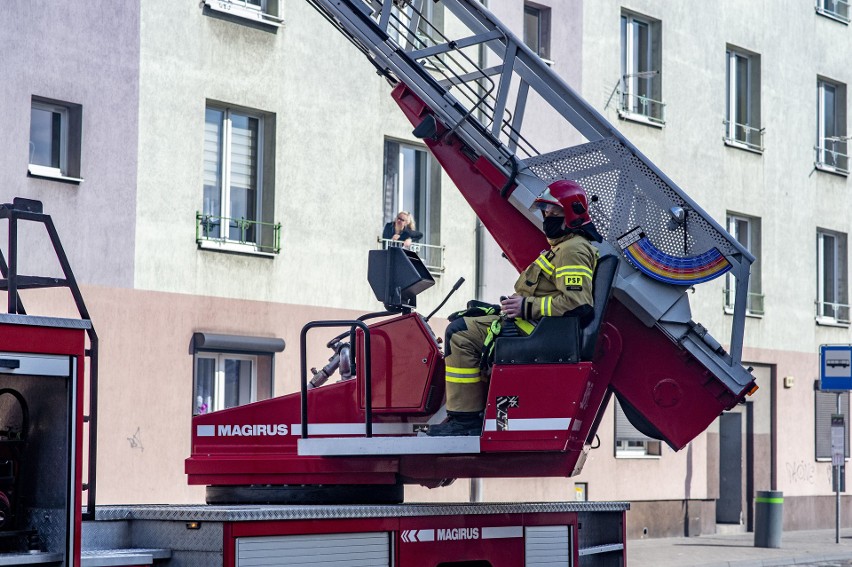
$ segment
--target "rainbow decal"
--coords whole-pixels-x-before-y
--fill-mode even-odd
[[[663,282],[678,285],[691,285],[711,280],[730,270],[732,266],[716,247],[696,256],[682,258],[669,255],[657,249],[640,229],[636,228],[618,240],[625,254],[638,269],[650,277]]]

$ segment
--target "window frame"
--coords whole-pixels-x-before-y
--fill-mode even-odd
[[[762,224],[759,217],[737,213],[729,211],[726,216],[727,231],[755,257],[751,270],[746,308],[746,316],[760,318],[765,314],[763,300],[760,258],[761,254]],[[725,277],[724,291],[724,313],[733,315],[736,295],[735,279],[729,272]],[[745,223],[748,228],[746,243],[739,237],[739,223]],[[754,309],[753,299],[757,300],[759,298],[761,309]]]
[[[30,125],[30,131],[28,143],[28,175],[32,177],[48,179],[78,184],[84,180],[80,176],[80,159],[81,143],[82,107],[79,105],[33,96],[31,102]],[[32,113],[35,110],[58,114],[60,118],[59,123],[59,133],[51,132],[52,146],[54,137],[59,137],[58,160],[58,167],[32,163],[35,146],[32,137]]]
[[[850,23],[849,10],[849,3],[844,0],[815,0],[815,12],[827,18],[847,25]],[[826,7],[828,3],[841,4],[846,4],[846,16],[839,12],[836,8],[833,10]]]
[[[205,13],[211,12],[228,18],[232,18],[236,21],[245,21],[260,25],[273,31],[280,27],[283,21],[280,15],[281,4],[284,0],[259,0],[259,6],[251,0],[202,0],[201,5],[206,8]]]
[[[831,326],[846,327],[850,326],[848,295],[848,239],[847,234],[822,228],[817,228],[817,269],[816,320],[817,324]],[[825,291],[826,275],[825,238],[830,236],[834,241],[832,248],[833,265],[832,270],[835,275],[834,279],[833,292],[835,301],[826,302]],[[834,305],[835,315],[831,316],[825,315],[826,304]],[[845,319],[838,317],[836,312],[845,308],[847,315]]]
[[[196,240],[198,248],[243,253],[273,258],[279,252],[280,224],[273,224],[271,214],[274,209],[272,199],[274,188],[267,180],[267,160],[275,161],[268,144],[274,145],[274,116],[263,111],[210,101],[206,101],[204,117],[204,146],[202,164],[202,205],[197,215],[197,229]],[[244,241],[231,238],[231,223],[239,219],[231,218],[232,188],[231,175],[234,161],[233,146],[233,116],[256,120],[254,183],[254,219],[244,219],[252,224],[249,229],[253,231],[253,236]],[[221,113],[221,121],[217,122],[217,129],[221,124],[221,131],[216,141],[217,147],[218,197],[219,201],[218,214],[207,210],[207,133],[209,125],[208,115],[211,111]],[[218,235],[206,232],[212,224],[209,219],[219,219],[217,227]],[[222,218],[231,219],[224,228]]]
[[[815,165],[816,169],[848,177],[849,168],[846,104],[846,85],[823,77],[817,77],[817,137],[815,149],[816,153]],[[833,103],[832,112],[834,119],[832,126],[833,134],[828,136],[826,93],[829,86],[833,94]],[[830,137],[832,144],[838,144],[830,150],[827,148]],[[829,163],[828,155],[833,163]]]
[[[726,145],[760,154],[764,152],[763,138],[764,128],[760,127],[761,119],[761,109],[760,84],[761,62],[760,55],[731,46],[726,46],[726,88],[725,133],[723,139]],[[739,116],[738,102],[741,88],[737,63],[738,58],[746,61],[746,84],[743,88],[745,101],[745,118]],[[749,142],[749,132],[756,132],[758,136],[758,143]],[[742,128],[742,138],[738,134],[738,127]]]
[[[215,360],[214,375],[214,388],[213,407],[203,413],[212,413],[225,409],[225,395],[226,381],[225,360],[235,360],[251,362],[251,374],[249,381],[249,403],[257,402],[258,383],[258,355],[245,353],[199,350],[194,353],[193,392],[193,415],[202,415],[198,410],[197,402],[198,371],[199,360]]]
[[[614,457],[618,459],[660,459],[662,455],[662,442],[647,436],[638,431],[629,421],[617,398],[613,396],[613,413],[614,417],[613,438],[613,447]],[[620,427],[627,428],[620,438],[619,431]]]
[[[552,44],[551,37],[552,33],[551,16],[551,8],[534,2],[524,2],[523,7],[523,43],[540,58],[549,65],[553,65],[552,54]],[[530,39],[527,35],[527,15],[534,17],[536,24],[537,46],[535,47],[529,44]]]
[[[621,96],[618,105],[619,117],[661,128],[665,126],[665,105],[662,101],[662,26],[659,20],[624,10],[620,14],[620,60],[621,64],[619,86]],[[639,40],[635,32],[637,26],[644,26],[647,30],[647,45],[644,54],[637,54]],[[659,108],[659,115],[641,110],[642,98],[654,103],[648,107],[653,108],[655,103]],[[637,61],[641,56],[648,71],[639,71],[636,67],[643,67]],[[640,87],[642,82],[646,83],[645,90]],[[650,76],[639,76],[646,74]]]

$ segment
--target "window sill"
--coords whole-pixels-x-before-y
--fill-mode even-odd
[[[618,114],[620,119],[639,123],[660,129],[665,128],[665,122],[653,118],[646,115],[639,114],[619,109]]]
[[[765,316],[765,312],[761,313],[754,312],[746,310],[745,316],[750,318],[761,319]],[[724,307],[724,313],[728,315],[734,315],[734,309],[729,307]]]
[[[836,175],[843,177],[848,177],[850,173],[846,170],[841,169],[819,162],[815,162],[814,166],[816,170]]]
[[[614,455],[616,459],[625,459],[648,460],[659,460],[663,456],[659,455],[635,454],[628,452],[618,452]]]
[[[83,182],[83,178],[72,177],[64,175],[60,172],[52,168],[47,168],[35,165],[30,165],[28,168],[28,176],[38,178],[54,180],[78,185]]]
[[[724,144],[730,147],[747,151],[755,154],[762,155],[764,150],[764,147],[754,147],[742,142],[733,139],[727,138],[723,138]]]
[[[259,10],[253,9],[237,4],[233,3],[228,0],[203,0],[203,4],[208,9],[223,15],[227,17],[231,17],[238,20],[247,20],[254,24],[258,24],[274,31],[282,25],[283,19],[268,13],[264,13]]]
[[[197,243],[199,249],[224,252],[236,253],[271,258],[275,258],[276,254],[260,250],[255,244],[246,244],[238,242],[226,241],[198,240]]]
[[[833,318],[820,316],[817,316],[815,319],[817,325],[823,326],[843,328],[850,328],[850,322],[843,322]]]
[[[820,15],[832,20],[836,21],[845,25],[849,24],[850,20],[839,15],[828,11],[818,6],[815,6],[815,12]]]

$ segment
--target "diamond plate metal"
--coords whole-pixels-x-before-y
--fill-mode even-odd
[[[90,320],[40,316],[24,315],[0,313],[0,323],[5,324],[11,324],[65,328],[80,329],[91,329],[92,325]]]
[[[697,255],[716,247],[724,254],[733,254],[736,250],[729,240],[729,236],[717,230],[700,214],[688,214],[685,224],[672,230],[667,226],[671,217],[669,210],[674,207],[690,208],[681,195],[650,169],[616,138],[605,139],[529,158],[526,162],[530,169],[548,184],[558,179],[571,179],[581,184],[590,197],[595,195],[598,200],[590,205],[590,214],[601,235],[616,248],[620,250],[616,239],[639,225],[655,246],[667,254],[681,258]]]
[[[53,552],[62,553],[64,558],[66,547],[66,509],[36,508],[27,508],[24,515],[25,525],[29,528],[37,530],[40,539],[42,544],[42,550]]]
[[[163,520],[170,521],[231,522],[269,520],[290,520],[429,516],[438,515],[474,515],[512,513],[549,513],[572,512],[622,511],[629,510],[629,502],[551,502],[547,503],[487,503],[445,504],[415,503],[396,505],[300,505],[219,506],[199,505],[155,505],[109,506],[97,507],[95,515],[96,521],[113,520]]]

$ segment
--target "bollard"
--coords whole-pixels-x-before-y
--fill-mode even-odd
[[[783,491],[758,491],[755,501],[754,547],[780,548],[783,529]]]

